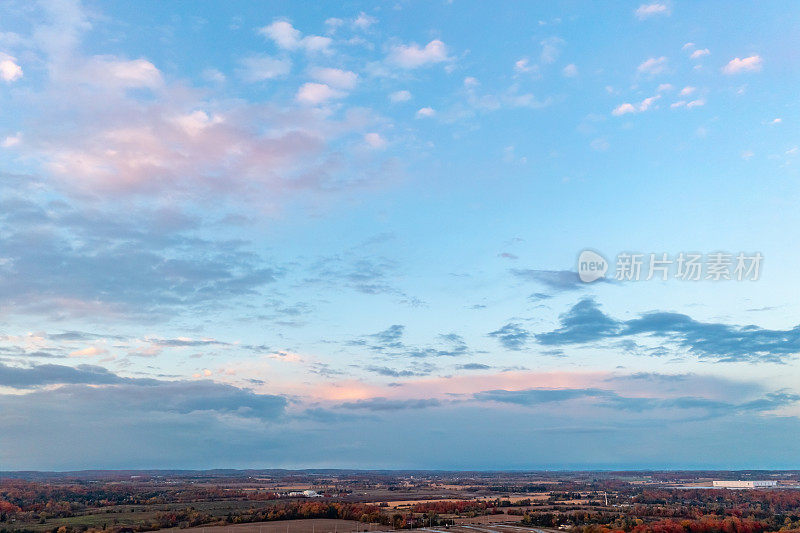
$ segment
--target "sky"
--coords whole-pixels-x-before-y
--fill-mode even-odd
[[[100,2],[11,0],[0,4],[0,434],[0,470],[126,468],[365,468],[482,469],[797,468],[800,433],[800,249],[800,127],[800,9],[795,2],[447,2]],[[588,256],[602,272],[587,282]]]

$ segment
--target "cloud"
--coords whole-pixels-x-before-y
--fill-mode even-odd
[[[287,59],[279,59],[265,55],[259,55],[242,58],[238,61],[241,66],[239,74],[244,81],[252,83],[265,81],[283,77],[287,75],[291,69],[291,62]]]
[[[493,368],[490,366],[485,364],[479,363],[467,363],[465,364],[457,365],[456,368],[460,370],[487,370]]]
[[[372,132],[364,135],[364,140],[366,144],[370,147],[374,149],[384,149],[387,145],[387,141],[378,133]]]
[[[507,349],[516,351],[524,349],[529,341],[532,337],[531,333],[523,328],[519,323],[508,323],[497,330],[490,332],[488,335],[495,338]]]
[[[521,58],[515,62],[514,67],[515,72],[520,73],[538,72],[538,66],[530,64],[530,60],[527,58]]]
[[[301,32],[293,27],[290,22],[278,20],[267,26],[258,29],[258,33],[271,40],[280,48],[291,51],[301,49],[307,52],[327,52],[333,40],[327,37],[313,35],[303,36]]]
[[[542,48],[540,56],[540,61],[544,64],[550,64],[556,61],[560,54],[564,41],[557,37],[551,37],[540,41],[540,44]]]
[[[411,92],[407,90],[400,90],[394,92],[389,95],[389,100],[393,103],[398,103],[408,101],[412,98]]]
[[[353,20],[353,26],[361,30],[365,30],[378,22],[377,18],[369,15],[364,12],[360,12],[358,16]]]
[[[646,98],[637,104],[628,103],[628,102],[621,104],[612,110],[612,115],[616,116],[620,116],[631,113],[638,113],[646,111],[654,106],[654,105],[661,97],[661,95],[656,95],[651,97]]]
[[[433,108],[429,107],[424,107],[419,109],[416,113],[416,118],[430,118],[435,116],[436,112]]]
[[[390,63],[405,69],[413,69],[432,65],[450,60],[447,54],[447,47],[441,40],[433,40],[423,47],[415,43],[407,45],[397,45],[392,48],[387,58]]]
[[[91,357],[108,354],[108,350],[97,346],[93,346],[73,351],[69,353],[69,357]]]
[[[371,335],[378,343],[375,347],[380,350],[383,350],[389,348],[398,348],[402,347],[402,343],[400,342],[405,330],[405,326],[396,324],[391,326],[385,330],[375,334]]]
[[[567,64],[562,70],[562,74],[566,77],[576,77],[578,74],[578,69],[576,65],[574,64]]]
[[[325,103],[330,100],[344,97],[345,93],[334,89],[325,84],[309,82],[304,84],[299,88],[295,97],[297,101],[307,104],[314,105]]]
[[[593,299],[582,299],[568,311],[560,316],[560,328],[535,335],[536,342],[549,346],[590,343],[610,339],[621,339],[638,336],[662,339],[701,358],[721,362],[765,362],[780,363],[800,353],[800,325],[788,330],[769,330],[754,325],[736,326],[718,323],[699,322],[684,314],[658,311],[647,313],[638,318],[625,321],[616,320],[602,312]]]
[[[661,3],[652,3],[650,4],[641,4],[634,12],[636,17],[640,20],[642,20],[656,16],[669,16],[671,11],[668,5]]]
[[[710,55],[710,50],[707,48],[703,49],[698,49],[693,51],[690,56],[691,59],[699,59],[705,56]]]
[[[383,376],[399,378],[406,377],[424,376],[430,373],[427,369],[419,370],[398,370],[383,366],[367,366],[364,370]]]
[[[327,68],[315,67],[310,70],[311,76],[315,79],[330,86],[344,90],[350,90],[354,88],[358,80],[358,75],[351,71],[333,68]]]
[[[128,378],[120,377],[102,366],[82,365],[75,367],[62,365],[48,364],[23,367],[8,366],[0,362],[0,386],[18,389],[25,389],[47,385],[66,384],[79,384],[102,385],[129,383],[133,383],[149,385],[157,383],[156,380],[140,378]]]
[[[17,81],[23,77],[23,71],[20,65],[16,62],[16,58],[2,53],[0,53],[0,79],[7,83],[11,83]]]
[[[755,55],[747,57],[741,59],[737,57],[733,59],[726,65],[722,69],[723,73],[730,75],[749,72],[757,72],[761,70],[763,62],[761,57],[758,55]]]
[[[698,396],[661,397],[649,396],[625,396],[611,390],[592,388],[576,389],[572,388],[554,389],[537,388],[520,390],[492,390],[475,393],[472,398],[479,401],[487,401],[525,406],[537,406],[557,403],[586,402],[597,407],[624,411],[641,412],[661,410],[675,411],[689,410],[704,411],[700,418],[728,416],[749,412],[768,412],[797,403],[800,399],[800,395],[782,392],[773,392],[756,399],[743,402],[732,402]]]
[[[511,269],[510,272],[516,277],[523,280],[536,282],[556,292],[568,291],[585,289],[588,284],[581,282],[576,272],[567,270],[562,270],[558,271],[554,270],[518,269]]]
[[[653,76],[660,74],[666,71],[668,64],[668,59],[664,56],[656,58],[654,57],[649,58],[640,64],[637,68],[637,73]]]
[[[407,399],[399,400],[380,397],[370,398],[370,399],[344,403],[339,405],[340,408],[349,409],[360,409],[372,411],[393,411],[411,409],[424,409],[441,405],[441,401],[437,399]]]
[[[310,265],[311,275],[303,280],[306,284],[327,286],[333,288],[345,287],[363,294],[379,295],[384,294],[399,296],[405,299],[411,298],[395,285],[398,265],[395,261],[379,256],[372,256],[358,257],[353,253],[349,253],[342,256],[336,255],[322,258]]]
[[[471,353],[465,341],[459,334],[451,333],[438,335],[433,345],[425,346],[409,345],[402,340],[405,330],[405,326],[396,324],[391,326],[385,330],[351,342],[352,346],[365,346],[374,351],[388,356],[418,359],[422,359],[442,357],[455,357],[467,355]],[[432,367],[425,367],[425,373],[431,372]],[[371,371],[376,371],[375,367],[371,367]]]

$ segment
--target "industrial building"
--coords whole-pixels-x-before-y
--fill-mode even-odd
[[[713,481],[713,486],[719,488],[731,488],[735,489],[754,488],[773,487],[777,486],[777,481],[771,480],[750,480],[746,481],[742,480],[735,481],[719,480]]]

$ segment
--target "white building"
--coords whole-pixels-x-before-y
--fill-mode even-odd
[[[727,480],[720,481],[716,480],[712,482],[714,487],[725,488],[734,488],[738,489],[747,488],[752,488],[773,487],[777,486],[777,481],[771,480],[759,480],[745,481],[741,480],[735,481],[725,481]]]

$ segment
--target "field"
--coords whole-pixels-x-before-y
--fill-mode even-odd
[[[377,531],[389,531],[389,527],[376,524],[365,524],[354,521],[334,519],[301,519],[297,520],[291,520],[217,526],[198,527],[182,529],[173,528],[160,531],[172,533],[351,533]]]

